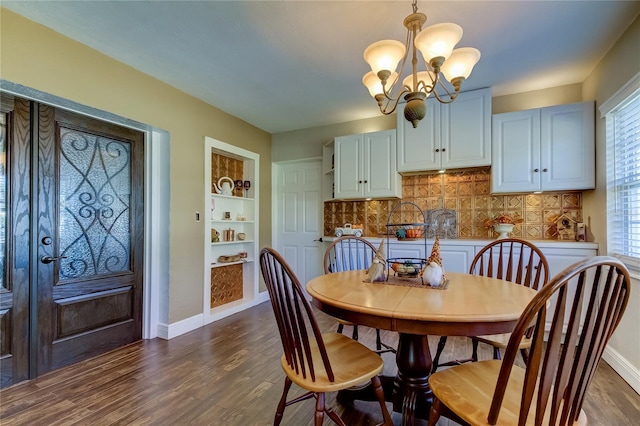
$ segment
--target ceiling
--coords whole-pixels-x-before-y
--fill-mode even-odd
[[[405,40],[406,34],[401,21],[412,11],[410,0],[381,1],[15,1],[2,0],[2,6],[108,55],[271,133],[276,133],[379,116],[377,105],[360,81],[369,68],[361,56],[370,43],[382,39]],[[463,27],[464,35],[457,47],[477,47],[483,55],[462,90],[492,87],[493,97],[582,82],[640,12],[640,1],[418,1],[418,9],[428,16],[426,26],[441,22],[455,22]]]

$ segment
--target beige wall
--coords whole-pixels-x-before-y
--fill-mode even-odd
[[[195,222],[195,211],[203,211],[204,175],[203,147],[205,135],[260,154],[260,246],[271,245],[271,135],[249,124],[136,70],[5,9],[0,9],[0,78],[168,131],[170,135],[170,206],[170,277],[168,320],[172,323],[202,313],[204,276],[203,222]]]
[[[570,85],[555,87],[534,91],[496,97],[492,97],[492,114],[502,113],[537,108],[580,102],[587,99],[582,99],[581,84]]]
[[[596,103],[596,190],[586,193],[583,199],[584,213],[590,225],[594,238],[599,244],[601,254],[607,254],[606,234],[606,151],[605,120],[600,118],[599,107],[613,95],[619,89],[640,71],[640,17],[638,17],[583,83],[582,90],[584,99],[594,99]],[[640,372],[640,332],[638,328],[640,321],[640,281],[632,280],[631,298],[626,312],[618,329],[611,340],[610,346]]]

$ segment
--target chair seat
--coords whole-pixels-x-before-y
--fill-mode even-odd
[[[479,341],[495,347],[502,348],[502,349],[506,348],[509,340],[511,336],[511,333],[505,333],[501,334],[480,336],[476,336],[476,339]],[[520,343],[518,349],[526,349],[530,348],[531,344],[531,339],[524,337]]]
[[[488,425],[487,419],[502,361],[496,360],[489,360],[458,366],[437,372],[430,376],[429,383],[434,394],[439,400],[471,425]],[[518,425],[518,418],[524,378],[524,368],[513,366],[498,421],[498,425]],[[534,425],[535,398],[530,409],[526,425]],[[579,418],[573,425],[580,426],[587,425],[587,417],[582,409]],[[549,425],[549,420],[545,418],[542,424]]]
[[[318,361],[315,366],[316,380],[312,382],[308,369],[306,379],[302,373],[298,373],[288,365],[284,354],[281,359],[282,368],[288,377],[299,386],[313,392],[329,392],[336,391],[362,384],[380,373],[383,368],[383,361],[380,356],[360,343],[339,333],[322,334],[328,356],[336,379],[332,382],[328,380],[317,346],[312,346],[313,359]]]

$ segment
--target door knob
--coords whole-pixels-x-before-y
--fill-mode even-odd
[[[60,256],[56,257],[48,256],[44,256],[41,258],[41,262],[44,264],[48,264],[62,259],[66,259],[68,257],[66,256]]]

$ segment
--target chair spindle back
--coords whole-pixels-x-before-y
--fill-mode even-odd
[[[514,238],[506,238],[493,241],[476,254],[471,264],[470,270],[471,274],[495,278],[513,282],[538,290],[549,280],[549,268],[546,258],[539,248],[528,241]]]
[[[260,265],[262,274],[267,287],[282,343],[285,357],[289,366],[305,378],[309,375],[314,382],[316,378],[316,369],[323,367],[330,381],[334,382],[334,374],[329,361],[323,339],[318,325],[309,302],[306,298],[299,281],[290,267],[277,251],[271,248],[262,248],[260,255]]]
[[[519,424],[524,424],[528,416],[534,415],[536,424],[571,425],[579,416],[587,389],[607,343],[620,321],[629,299],[630,285],[629,272],[621,262],[613,257],[597,256],[572,265],[561,272],[539,291],[524,311],[513,331],[505,353],[488,418],[489,424],[496,424],[506,387],[518,349],[519,343],[530,327],[534,327],[529,361],[526,368],[519,418]],[[550,324],[549,336],[545,338],[545,324]],[[533,400],[536,407],[535,412],[529,413]],[[566,332],[562,327],[567,322]],[[543,421],[546,413],[549,419]]]
[[[333,241],[325,252],[324,261],[325,274],[334,272],[338,272],[352,270],[364,270],[369,268],[375,255],[377,250],[373,244],[363,238],[354,236],[343,236]]]

